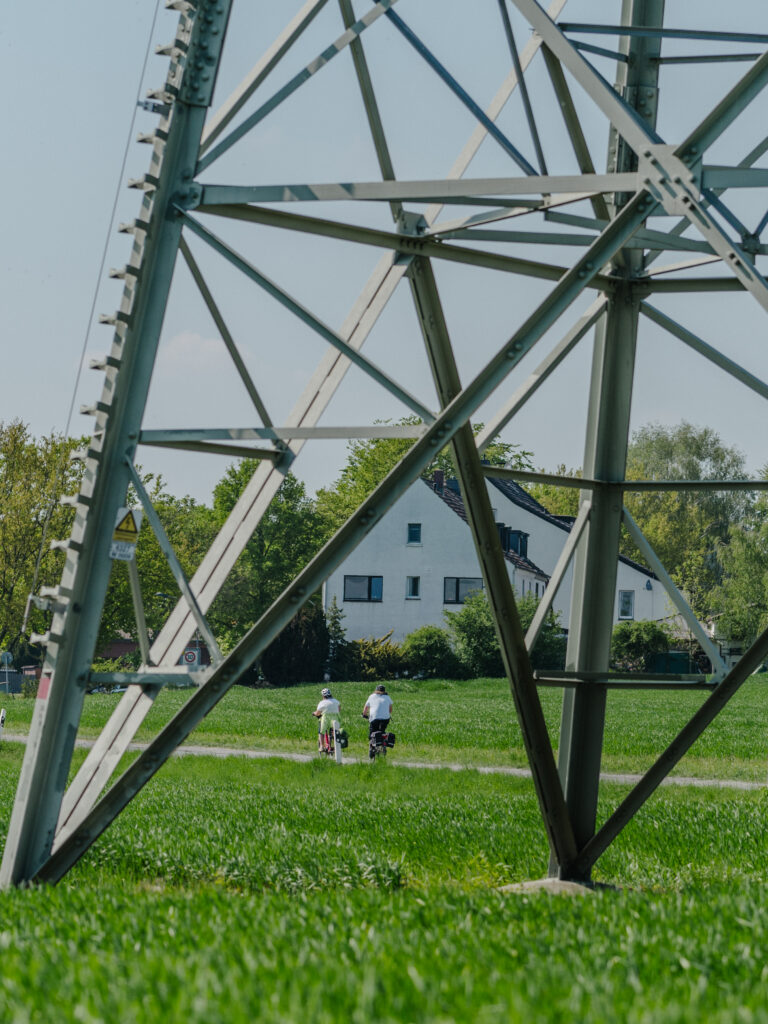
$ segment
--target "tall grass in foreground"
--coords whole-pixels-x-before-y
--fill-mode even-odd
[[[768,1020],[765,951],[768,935],[768,889],[764,881],[768,836],[765,794],[673,789],[660,791],[599,864],[597,879],[626,887],[577,898],[500,895],[497,885],[545,873],[547,852],[533,791],[528,781],[445,771],[419,772],[386,764],[346,766],[184,758],[166,766],[58,888],[18,890],[0,895],[0,1021],[27,1022],[297,1022],[372,1024],[495,1022],[731,1022]],[[0,744],[0,833],[4,835],[22,751]],[[604,817],[622,794],[619,787],[606,787],[599,814]]]

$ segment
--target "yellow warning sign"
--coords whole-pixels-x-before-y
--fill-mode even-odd
[[[122,517],[118,516],[118,520],[115,527],[113,535],[113,540],[131,543],[136,543],[138,539],[138,528],[134,516],[134,511],[130,510],[120,510],[124,513]]]
[[[112,541],[110,547],[110,558],[114,560],[132,561],[135,555],[137,543],[143,517],[142,509],[132,509],[122,506],[117,512]]]

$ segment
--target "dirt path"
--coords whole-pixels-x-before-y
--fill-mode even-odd
[[[275,758],[297,762],[310,762],[317,758],[316,754],[185,744],[174,752],[173,756],[208,756],[220,758],[237,757],[257,760]],[[440,763],[416,762],[390,757],[390,763],[406,768],[431,770],[446,769],[454,772],[473,771],[483,774],[505,775],[520,778],[531,778],[530,769],[507,766],[475,766],[457,763]],[[661,785],[751,791],[763,790],[767,783],[746,780],[728,779],[709,779],[686,776],[668,776]],[[625,773],[601,773],[601,779],[606,782],[632,786],[641,780],[641,775]],[[3,733],[2,741],[26,744],[26,735]],[[77,748],[90,749],[96,741],[79,738],[76,742]],[[145,750],[148,744],[134,743],[128,749],[133,752]],[[367,759],[345,755],[345,763],[360,763]]]

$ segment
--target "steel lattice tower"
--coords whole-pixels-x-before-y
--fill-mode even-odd
[[[667,25],[664,0],[628,0],[599,6],[606,23],[565,22],[566,0],[485,0],[496,11],[508,61],[497,94],[484,109],[409,24],[415,0],[333,0],[339,29],[278,88],[272,85],[329,0],[307,0],[228,99],[209,117],[234,0],[172,0],[179,17],[165,86],[153,94],[158,116],[149,171],[136,185],[144,192],[139,215],[128,228],[134,239],[110,352],[96,367],[105,373],[80,492],[71,499],[76,511],[60,587],[46,596],[52,612],[46,659],[0,875],[0,885],[61,878],[279,633],[331,572],[419,476],[438,450],[450,443],[550,846],[553,875],[588,880],[595,861],[768,652],[765,632],[730,671],[627,511],[622,498],[627,490],[758,489],[742,481],[626,481],[625,472],[638,330],[647,320],[765,399],[768,386],[654,303],[664,293],[703,295],[724,292],[768,310],[768,285],[758,269],[767,213],[750,232],[729,201],[734,194],[758,196],[768,183],[768,170],[755,166],[768,148],[757,100],[768,81],[768,33]],[[482,452],[584,338],[594,338],[578,517],[529,632],[523,634],[488,496]],[[292,464],[325,438],[413,437],[409,452],[227,656],[220,653],[205,615]],[[109,544],[129,486],[134,486],[183,595],[151,644],[144,625],[138,575],[132,577],[143,662],[104,730],[70,785],[66,786],[110,571]],[[252,402],[256,425],[245,428],[148,430],[143,419],[175,266],[185,262]],[[281,117],[286,101],[315,85],[331,62],[351,60],[365,131],[378,159],[379,181],[265,183],[224,158]],[[192,580],[186,580],[133,463],[141,444],[260,459],[259,466]],[[328,348],[283,423],[270,414],[271,396],[250,373],[190,241],[217,254],[322,339]],[[622,523],[714,664],[713,678],[692,683],[610,672],[608,660]],[[400,181],[367,48],[385,38],[395,60],[421,60],[473,119],[475,129],[446,176]],[[597,828],[597,801],[607,689],[695,685],[713,692],[618,807]],[[214,231],[234,221],[254,232],[281,231],[298,247],[308,235],[383,254],[342,326],[330,326]],[[446,261],[456,267],[547,282],[491,359],[479,361],[454,343],[434,270]],[[364,344],[398,288],[411,290],[415,344],[423,345],[438,402],[431,405],[363,354]],[[208,643],[214,660],[181,710],[102,796],[114,769],[197,628]],[[679,88],[664,89],[661,70],[672,62],[695,78],[716,62],[739,70],[709,113],[679,138],[661,137],[662,111],[685,100]],[[420,421],[415,427],[318,423],[353,366]],[[575,567],[566,672],[537,677],[527,657],[570,563]],[[565,687],[559,767],[545,727],[537,686]],[[738,117],[754,136],[745,151],[714,164],[707,155]],[[483,143],[498,147],[509,169],[504,177],[471,177],[469,166]],[[608,167],[598,174],[582,114],[586,107],[608,137]],[[561,152],[546,157],[537,71],[549,90],[547,119],[557,119]],[[514,370],[535,345],[548,349],[535,370],[513,389]],[[561,264],[520,254],[523,246],[579,254]],[[493,475],[574,485],[569,479],[494,468]],[[521,116],[513,131],[502,128],[504,107],[514,95]],[[477,438],[469,421],[491,401],[495,410]],[[687,255],[669,267],[652,266],[665,251]],[[615,71],[612,86],[594,64],[607,59]],[[383,230],[374,213],[389,210],[395,224]],[[693,47],[680,55],[665,54],[677,39]],[[215,174],[226,165],[236,181],[222,185]],[[701,39],[725,52],[696,54]],[[347,219],[338,216],[339,203],[360,213]],[[518,48],[521,24],[533,31]],[[584,0],[569,0],[577,18]]]

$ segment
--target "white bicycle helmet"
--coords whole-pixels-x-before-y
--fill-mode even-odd
[[[323,688],[321,692],[321,696],[324,698],[330,698],[331,696],[331,690],[328,688]]]

